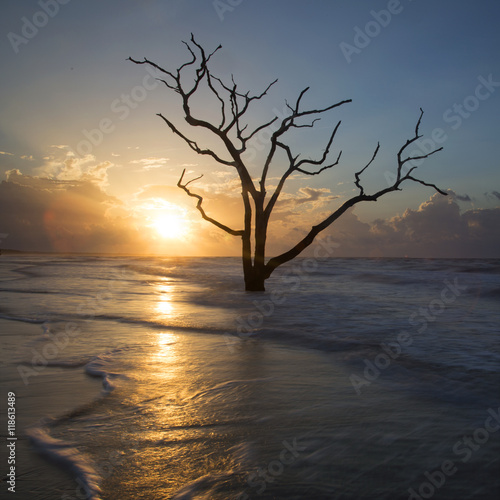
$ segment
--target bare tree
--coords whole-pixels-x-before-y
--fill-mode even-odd
[[[250,131],[243,118],[253,102],[262,99],[277,81],[271,82],[263,92],[254,95],[240,91],[232,76],[230,84],[213,75],[208,66],[210,60],[221,46],[208,54],[191,34],[191,43],[183,42],[190,54],[190,59],[174,71],[170,71],[145,58],[141,61],[129,58],[135,64],[146,64],[156,69],[163,78],[157,78],[169,89],[180,95],[185,122],[192,127],[199,127],[208,131],[219,141],[225,153],[219,154],[214,149],[204,148],[179,130],[170,119],[159,113],[172,132],[183,140],[197,154],[210,156],[219,164],[234,168],[239,178],[244,211],[242,229],[233,229],[207,215],[203,207],[203,197],[190,191],[189,185],[203,176],[197,177],[186,182],[184,169],[177,185],[190,196],[197,199],[197,208],[203,218],[222,230],[242,239],[242,255],[245,289],[249,291],[264,291],[266,281],[277,267],[295,258],[312,243],[317,235],[327,228],[350,208],[361,202],[377,200],[384,195],[394,191],[400,191],[403,181],[413,181],[433,188],[443,195],[448,194],[436,186],[414,177],[413,173],[417,167],[405,165],[412,161],[425,159],[442,149],[437,149],[429,153],[416,156],[406,156],[405,150],[421,137],[419,130],[423,114],[421,109],[413,137],[407,140],[397,153],[397,168],[394,181],[391,185],[372,194],[367,194],[361,183],[361,176],[374,161],[380,148],[378,144],[369,162],[354,174],[354,183],[360,193],[347,200],[327,217],[316,225],[291,249],[266,261],[266,244],[269,221],[287,179],[296,172],[312,176],[316,175],[339,164],[342,151],[333,162],[327,162],[331,147],[341,122],[335,126],[320,157],[316,159],[301,159],[284,140],[285,134],[292,129],[314,127],[319,115],[350,102],[346,100],[318,109],[302,109],[302,101],[309,88],[304,89],[293,104],[286,103],[289,113],[283,119],[277,116]],[[243,158],[250,141],[261,131],[272,126],[273,131],[271,135],[263,164],[260,180],[255,183]],[[196,116],[192,109],[193,95],[207,90],[218,102],[220,113],[218,125]],[[273,192],[268,196],[266,182],[270,167],[278,151],[284,152],[288,165]],[[254,250],[252,258],[252,235],[254,239]],[[185,71],[190,71],[188,78]]]

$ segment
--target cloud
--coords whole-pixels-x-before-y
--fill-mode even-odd
[[[56,150],[44,157],[44,163],[40,166],[32,169],[36,177],[60,180],[76,180],[93,183],[103,188],[108,185],[108,169],[115,165],[108,161],[97,163],[94,155],[87,155],[83,158],[77,157],[63,145],[53,145],[52,148]]]
[[[165,166],[168,161],[169,161],[169,158],[162,158],[150,157],[148,158],[147,158],[136,160],[131,161],[130,163],[134,164],[138,164],[142,166],[144,170],[148,170]]]
[[[219,175],[212,175],[212,173],[208,173],[201,179],[195,183],[190,185],[189,189],[204,196],[200,191],[204,191],[209,197],[230,196],[241,199],[241,185],[240,181],[237,177],[229,178],[222,177]],[[183,182],[191,180],[193,178],[197,177],[196,172],[189,175],[189,171],[183,181]]]
[[[331,191],[327,188],[320,188],[302,187],[295,193],[282,193],[280,198],[276,204],[273,216],[277,220],[282,220],[285,224],[290,223],[296,225],[306,210],[309,218],[318,218],[318,211],[325,205],[339,197],[337,196],[332,196]]]
[[[107,193],[97,180],[108,167],[105,163],[80,165],[75,158],[59,167],[57,178],[28,176],[15,169],[8,170],[5,181],[0,183],[0,212],[2,216],[0,232],[10,236],[2,245],[21,250],[72,252],[94,252],[142,254],[159,252],[186,255],[238,255],[242,240],[226,234],[202,218],[196,208],[197,201],[173,185],[145,185],[126,204]],[[369,223],[361,221],[352,208],[347,211],[325,231],[339,244],[338,256],[367,257],[459,257],[498,258],[500,253],[500,208],[474,209],[461,212],[456,196],[444,196],[436,194],[415,209],[407,209],[403,214],[384,220],[380,219]],[[268,255],[271,256],[289,249],[306,235],[312,224],[316,224],[329,215],[330,208],[323,205],[333,199],[328,189],[305,187],[284,199],[280,211],[275,211],[270,225]],[[181,208],[186,215],[191,230],[189,238],[185,243],[162,242],[147,225],[147,216],[160,206],[166,209],[172,206]],[[242,228],[242,199],[230,192],[214,194],[199,187],[195,192],[204,197],[203,206],[208,215],[237,230]]]
[[[486,209],[474,209],[461,212],[454,194],[446,197],[436,194],[415,209],[407,209],[404,213],[385,220],[379,219],[369,223],[361,221],[355,213],[355,208],[349,209],[322,234],[329,234],[339,245],[337,252],[338,257],[398,257],[433,258],[498,258],[500,254],[500,208]],[[312,214],[310,211],[299,218],[296,212],[287,212],[282,214],[277,226],[283,233],[278,244],[273,249],[283,253],[305,236],[311,225],[319,222],[328,216],[329,212]],[[274,241],[271,233],[268,241]]]
[[[461,195],[455,193],[450,190],[452,197],[460,201],[467,202],[472,202],[472,198],[468,195],[467,194]]]
[[[10,170],[7,176],[7,180],[0,183],[0,211],[2,215],[2,230],[9,234],[8,247],[28,251],[91,252],[106,252],[121,251],[132,248],[134,242],[140,241],[140,235],[132,229],[131,221],[124,218],[111,218],[106,215],[110,208],[122,204],[119,200],[107,194],[96,184],[87,180],[59,180],[27,176],[16,170]]]
[[[339,196],[327,196],[332,192],[326,188],[317,188],[303,187],[299,189],[299,194],[303,196],[294,199],[295,205],[300,205],[306,203],[315,203],[316,206],[319,206],[315,202],[320,202],[319,205],[326,203],[335,199]]]
[[[0,151],[0,154],[3,155],[14,156],[13,153],[2,151]]]
[[[356,256],[393,257],[406,256],[410,257],[459,258],[473,257],[480,258],[494,258],[500,256],[500,235],[496,229],[500,224],[500,208],[471,210],[461,213],[458,205],[453,198],[435,194],[427,201],[421,204],[417,210],[407,209],[402,216],[396,216],[387,220],[377,220],[363,228],[351,220],[350,225],[358,227],[359,231],[349,233],[339,233],[337,223],[332,226],[331,231],[341,246],[338,251],[343,254],[345,249],[352,250]]]
[[[97,184],[88,179],[53,179],[24,175],[18,170],[9,170],[6,181],[0,182],[0,211],[2,215],[0,234],[8,234],[8,239],[3,240],[0,246],[26,251],[104,253],[120,253],[139,255],[159,253],[163,255],[235,255],[240,251],[241,240],[225,233],[203,220],[195,207],[196,201],[174,186],[145,186],[127,204],[108,194]],[[184,240],[163,240],[150,224],[150,218],[158,214],[158,209],[169,210],[179,209],[188,216],[186,220],[190,230]],[[226,224],[239,228],[241,222],[239,201],[229,196],[218,196],[214,198],[202,191],[206,198],[203,205],[208,214]]]
[[[212,176],[223,179],[224,180],[229,177],[234,177],[235,174],[233,170],[229,170],[225,171],[211,171],[210,174]],[[193,165],[188,165],[191,166]]]
[[[174,204],[188,207],[192,205],[191,199],[182,190],[175,186],[171,185],[145,185],[134,194],[133,199],[136,202],[142,202],[159,199],[167,201]]]
[[[491,194],[492,195],[498,199],[499,201],[500,199],[500,193],[497,191],[492,191]]]

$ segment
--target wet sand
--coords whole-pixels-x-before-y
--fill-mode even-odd
[[[110,393],[103,392],[102,378],[87,376],[83,366],[70,368],[46,368],[25,386],[16,372],[16,356],[7,356],[7,365],[2,367],[8,391],[14,389],[18,398],[18,433],[21,437],[24,427],[36,424],[43,415],[55,418],[43,430],[78,453],[77,460],[85,469],[79,478],[74,474],[78,468],[45,463],[25,439],[19,444],[18,498],[97,499],[109,500],[136,499],[291,499],[408,499],[408,488],[421,484],[425,470],[433,470],[448,458],[453,458],[452,446],[460,436],[475,429],[469,417],[464,418],[446,403],[412,392],[414,381],[387,383],[383,376],[359,397],[348,380],[353,370],[340,355],[255,340],[227,344],[224,335],[189,333],[115,322],[107,324],[104,338],[114,349],[114,356],[100,356],[98,368],[115,386]],[[464,494],[464,485],[475,483],[475,498],[489,499],[488,490],[496,458],[494,445],[483,447],[440,492],[439,498],[455,499]],[[8,341],[23,352],[20,338],[39,335],[40,326],[9,322],[5,324],[17,335]],[[85,475],[92,474],[100,487],[91,490],[84,485],[91,483]],[[486,409],[478,409],[478,423],[484,419]]]
[[[43,347],[46,342],[40,341],[43,330],[42,325],[0,319],[0,330],[2,334],[2,348],[0,354],[0,375],[2,390],[2,400],[1,433],[4,437],[7,432],[6,408],[7,404],[7,394],[12,391],[15,395],[16,423],[15,435],[16,439],[15,461],[16,475],[15,498],[20,500],[37,499],[60,499],[64,493],[72,491],[74,495],[79,484],[72,473],[57,465],[33,445],[27,434],[30,430],[70,412],[85,401],[90,402],[100,395],[102,387],[102,380],[87,376],[83,369],[43,366]],[[7,461],[2,445],[2,470]],[[2,481],[2,490],[6,491],[9,485]]]

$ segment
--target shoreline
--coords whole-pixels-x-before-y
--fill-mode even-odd
[[[314,408],[297,408],[293,398],[285,405],[290,408],[285,411],[279,394],[281,390],[290,391],[289,379],[297,378],[297,385],[293,392],[315,387],[318,399],[325,388],[321,388],[334,372],[338,378],[340,371],[328,365],[330,357],[318,351],[263,341],[242,341],[229,349],[223,336],[207,333],[169,331],[126,325],[127,335],[147,339],[157,339],[159,347],[141,370],[131,374],[133,380],[120,385],[115,391],[107,394],[103,386],[106,371],[94,373],[86,369],[89,363],[69,367],[47,366],[25,386],[17,371],[24,354],[43,334],[43,325],[0,319],[0,326],[10,340],[6,344],[11,358],[1,369],[5,390],[16,393],[17,430],[18,439],[16,473],[16,494],[19,500],[38,498],[70,499],[79,498],[100,499],[99,490],[103,489],[105,499],[124,498],[124,484],[138,493],[143,487],[154,487],[144,485],[137,464],[130,469],[129,460],[136,460],[142,446],[151,447],[149,432],[127,414],[120,417],[121,406],[126,399],[138,400],[150,399],[150,381],[168,377],[168,383],[157,395],[160,401],[154,408],[155,413],[163,408],[161,401],[167,399],[180,400],[192,410],[192,415],[179,415],[191,428],[196,420],[214,425],[225,435],[227,422],[233,421],[233,414],[238,415],[231,426],[237,425],[222,442],[214,443],[210,432],[202,442],[224,464],[229,447],[252,446],[253,438],[245,445],[248,425],[264,429],[280,415],[314,411]],[[93,407],[106,406],[114,415],[113,422],[128,422],[121,428],[102,433],[100,426],[82,433],[80,442],[65,439],[68,428],[85,430],[85,424],[77,421],[81,410],[90,418],[100,420]],[[184,462],[180,452],[178,457],[173,458],[176,482],[162,489],[162,494],[173,495],[185,488],[189,490],[202,474],[195,461]],[[270,436],[275,446],[288,439],[290,443],[297,439],[297,435]],[[126,372],[128,363],[137,363],[136,358],[112,363],[112,367],[120,366]],[[196,424],[178,443],[189,442],[191,433],[198,434]],[[220,406],[220,397],[230,398],[235,407]],[[160,440],[177,435],[176,424]],[[309,375],[298,375],[295,366],[301,366]],[[258,408],[261,400],[267,401],[268,410]],[[126,451],[139,445],[138,451],[129,456]],[[113,464],[111,456],[121,457]],[[106,466],[111,467],[112,473],[106,474]],[[187,476],[183,469],[187,467],[191,472]],[[132,416],[137,410],[132,406]],[[169,418],[178,419],[173,413]],[[146,376],[144,384],[139,380]],[[237,405],[234,399],[242,399]],[[115,497],[114,491],[122,491]],[[233,445],[228,446],[227,437]],[[331,374],[325,377],[324,370]]]
[[[110,253],[98,252],[62,252],[40,251],[31,251],[11,249],[0,249],[0,256],[19,256],[74,257],[134,258],[147,258],[198,259],[241,259],[240,254],[230,255],[212,255],[208,256],[198,255],[181,255],[157,253],[151,254]],[[363,256],[340,255],[321,257],[325,260],[329,259],[336,260],[417,260],[421,261],[428,260],[477,261],[492,261],[499,260],[500,256],[476,257],[425,256],[409,256],[405,255],[395,256],[371,256],[367,255]],[[309,254],[306,252],[293,260],[310,258]]]
[[[15,494],[17,499],[26,500],[37,498],[64,498],[64,492],[70,491],[75,492],[79,487],[78,479],[68,466],[62,467],[56,456],[50,457],[50,453],[43,449],[43,442],[33,438],[38,436],[54,422],[83,405],[98,398],[103,389],[101,381],[85,372],[83,363],[79,366],[37,366],[33,376],[23,378],[23,370],[34,369],[34,365],[26,362],[37,349],[37,343],[43,337],[44,331],[41,324],[1,318],[0,323],[2,346],[0,373],[3,391],[2,397],[6,399],[8,393],[13,393],[15,400],[15,478]],[[7,428],[7,421],[2,417],[2,434]],[[65,443],[59,443],[58,448],[62,449]],[[52,496],[57,491],[62,492],[56,496]]]

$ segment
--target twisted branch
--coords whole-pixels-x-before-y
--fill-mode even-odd
[[[244,230],[234,230],[207,215],[202,206],[203,199],[200,195],[193,193],[189,190],[187,186],[193,182],[203,177],[203,174],[183,184],[182,183],[183,178],[185,174],[186,169],[184,169],[178,182],[177,186],[185,191],[189,196],[198,199],[196,207],[201,214],[202,218],[228,233],[234,236],[244,236]]]
[[[355,173],[355,185],[360,189],[360,194],[349,199],[342,204],[339,208],[318,224],[312,227],[305,237],[292,248],[286,252],[269,260],[265,267],[265,275],[267,279],[277,267],[291,260],[296,257],[312,243],[317,235],[328,227],[350,208],[363,201],[375,201],[387,193],[400,190],[400,184],[406,180],[413,181],[434,189],[442,195],[449,194],[439,188],[435,184],[425,182],[409,174],[418,167],[413,167],[403,176],[401,171],[404,164],[411,160],[424,159],[442,150],[442,147],[424,155],[402,158],[405,149],[411,144],[421,137],[419,134],[419,128],[424,110],[420,109],[421,113],[416,125],[414,137],[407,140],[401,149],[397,152],[397,179],[392,185],[371,195],[366,194],[360,182],[360,175],[373,163],[381,145],[378,144],[372,157],[365,167]],[[294,159],[289,148],[287,146],[286,149],[289,159],[293,164]]]

